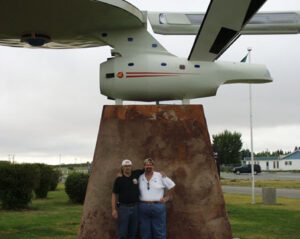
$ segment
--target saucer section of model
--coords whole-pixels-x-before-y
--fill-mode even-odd
[[[78,0],[74,1],[66,0],[4,0],[0,0],[0,45],[19,47],[27,47],[31,46],[47,48],[76,48],[91,47],[107,45],[105,38],[107,35],[107,31],[141,27],[144,25],[144,18],[142,12],[128,2],[120,0]]]

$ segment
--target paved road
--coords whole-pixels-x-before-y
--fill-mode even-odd
[[[222,188],[223,192],[230,193],[242,194],[251,195],[252,191],[251,187],[232,186],[229,186],[225,185],[227,186],[222,186]],[[276,189],[277,198],[278,197],[282,197],[291,198],[300,199],[300,190],[298,189]],[[257,195],[261,195],[262,193],[262,188],[255,188],[255,194]]]
[[[271,180],[300,180],[300,173],[286,172],[263,172],[255,176],[256,179]],[[229,173],[221,172],[221,176],[222,178],[231,179],[247,179],[251,178],[251,174],[243,174],[237,175],[233,173]]]

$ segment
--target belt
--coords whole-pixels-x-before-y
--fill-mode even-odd
[[[163,202],[157,201],[141,201],[141,203],[152,204],[158,204]]]
[[[120,206],[131,207],[136,206],[136,203],[119,203]]]

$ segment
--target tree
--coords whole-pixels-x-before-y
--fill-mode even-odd
[[[284,151],[280,149],[279,150],[273,151],[274,152],[266,150],[261,152],[255,153],[255,156],[258,157],[278,157],[278,156],[286,154],[287,153],[282,152]]]
[[[240,153],[241,157],[241,161],[242,160],[246,157],[251,157],[251,151],[248,149],[244,149],[242,150],[241,151],[241,155]]]
[[[255,153],[255,156],[260,157],[268,157],[272,156],[272,153],[270,151],[266,150],[264,151],[260,151],[262,152]]]
[[[218,153],[218,156],[222,164],[230,164],[239,163],[240,161],[240,152],[242,147],[241,134],[237,132],[235,132],[231,133],[230,131],[226,130],[225,131],[219,134],[211,136],[213,137],[213,143],[214,151]]]

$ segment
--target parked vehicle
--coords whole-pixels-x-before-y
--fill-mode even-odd
[[[251,164],[246,164],[248,165],[244,165],[237,167],[233,168],[233,173],[237,174],[244,173],[251,173]],[[260,165],[256,164],[254,164],[254,174],[261,173],[261,169]]]

